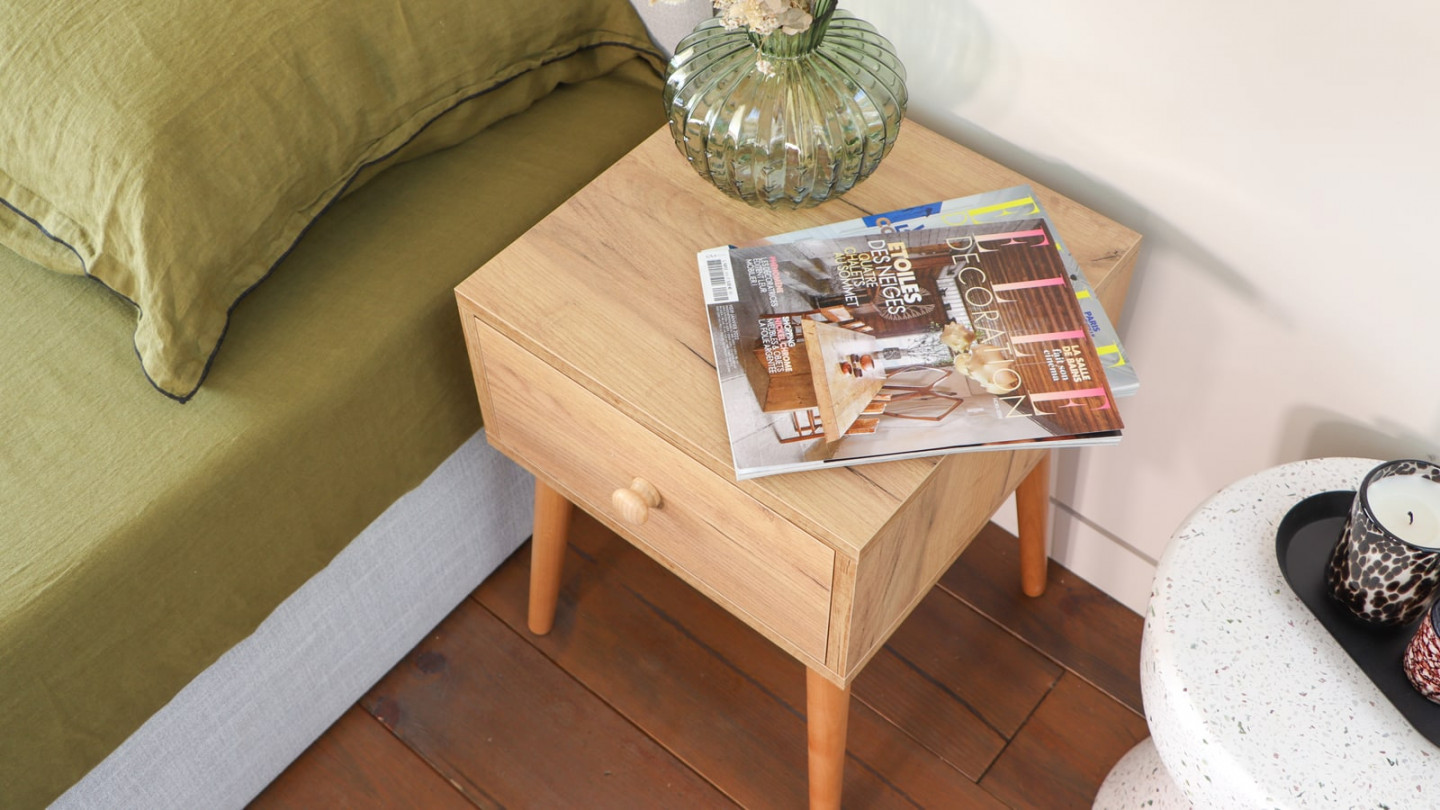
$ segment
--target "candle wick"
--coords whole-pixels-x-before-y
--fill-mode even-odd
[[[1407,511],[1407,516],[1408,514],[1410,524],[1413,525],[1414,521],[1414,516],[1413,511]]]

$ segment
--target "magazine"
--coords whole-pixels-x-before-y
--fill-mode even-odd
[[[1050,223],[1042,216],[978,224],[941,225],[923,221],[942,212],[908,220],[923,225],[903,229],[882,221],[870,233],[772,238],[765,244],[710,249],[698,255],[737,478],[966,451],[1007,448],[1017,444],[1085,445],[1117,442],[1123,426],[1103,364]]]
[[[901,231],[966,224],[982,224],[1037,217],[1045,220],[1055,240],[1115,396],[1123,398],[1134,395],[1140,386],[1138,376],[1126,353],[1115,328],[1098,300],[1073,255],[1068,251],[1049,217],[1028,184],[1005,189],[927,204],[826,225],[771,237],[758,244],[853,236],[877,233],[883,224]]]

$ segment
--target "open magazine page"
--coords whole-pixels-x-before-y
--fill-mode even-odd
[[[883,226],[905,231],[973,224],[977,225],[1038,217],[1045,220],[1054,237],[1112,388],[1117,397],[1127,397],[1135,394],[1139,386],[1138,375],[1129,361],[1116,331],[1073,256],[1065,247],[1051,220],[1027,184],[1015,187],[878,214],[770,237],[762,241],[767,244],[862,235],[876,233]]]
[[[1048,222],[1038,217],[981,226],[936,227],[707,251],[700,255],[717,365],[737,473],[740,478],[821,467],[1006,446],[1012,443],[1091,444],[1117,442],[1122,425],[1102,365]]]

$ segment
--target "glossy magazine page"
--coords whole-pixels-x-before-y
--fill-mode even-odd
[[[853,236],[767,240],[768,244],[703,251],[700,260],[726,416],[738,478],[823,467],[1008,446],[1013,443],[1092,444],[1118,441],[1122,424],[1101,359],[1052,230],[1043,216],[984,224],[900,229],[882,223],[878,232]]]
[[[1129,360],[1117,332],[1075,259],[1065,246],[1062,237],[1028,184],[1000,190],[916,206],[770,237],[763,242],[773,244],[804,240],[842,237],[878,233],[882,227],[891,227],[901,232],[929,228],[971,224],[979,225],[1038,217],[1045,220],[1052,233],[1114,393],[1121,398],[1134,395],[1139,389],[1138,374]]]

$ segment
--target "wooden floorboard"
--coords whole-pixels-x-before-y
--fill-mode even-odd
[[[1143,618],[1052,560],[1049,561],[1047,590],[1040,598],[1025,597],[1018,588],[1018,540],[990,522],[942,578],[939,586],[1136,712],[1143,713],[1139,681],[1140,640],[1143,629]]]
[[[906,733],[931,752],[976,782],[1004,749],[1009,739],[993,727],[976,720],[976,716],[932,677],[917,676],[912,664],[889,650],[882,650],[866,666],[852,688],[852,698]]]
[[[546,807],[625,808],[656,807],[715,808],[733,806],[724,796],[565,672],[556,668],[524,639],[476,603],[466,601],[363,699],[362,705],[481,807]]]
[[[346,712],[337,723],[252,803],[255,810],[312,810],[316,808],[415,808],[419,810],[474,810],[474,806],[454,786],[442,779],[420,758],[361,707],[357,706]]]
[[[482,807],[804,807],[806,792],[804,670],[800,664],[604,528],[577,511],[554,630],[542,638],[525,630],[529,546],[510,559],[351,712],[391,737],[395,768],[429,775],[430,787]],[[1106,771],[1145,731],[1138,709],[1139,617],[1053,564],[1050,591],[1038,601],[1019,597],[1013,537],[991,526],[961,559],[946,576],[856,680],[850,716],[845,785],[846,807],[919,808],[1087,807]],[[266,792],[263,806],[388,806],[382,786],[370,785],[389,765],[366,754],[364,769],[324,766],[357,730],[348,714]],[[316,804],[291,798],[318,796],[316,782],[338,782],[349,801]],[[1134,655],[1136,673],[1124,673],[1126,655]],[[355,800],[374,791],[374,803]]]
[[[1143,719],[1073,674],[1067,673],[1013,740],[980,785],[1012,807],[1039,810],[1084,810],[1091,807],[1095,794],[1108,771],[1129,749],[1149,734]]]
[[[745,807],[753,808],[802,807],[806,794],[804,667],[588,517],[577,514],[571,533],[571,554],[566,561],[555,630],[532,641],[558,664]],[[919,778],[943,785],[953,796],[981,801],[979,790],[953,768],[890,722],[869,722],[869,710],[852,705],[850,764],[846,769],[845,792],[872,807],[914,807],[906,789],[921,790]],[[523,558],[510,570],[499,572],[477,592],[478,599],[518,631],[523,629],[528,575]],[[867,749],[909,761],[917,779],[915,785],[895,784],[864,760]]]
[[[883,648],[907,663],[917,676],[934,682],[1008,739],[1014,734],[1058,679],[1064,669],[940,589],[935,589],[920,603]]]

